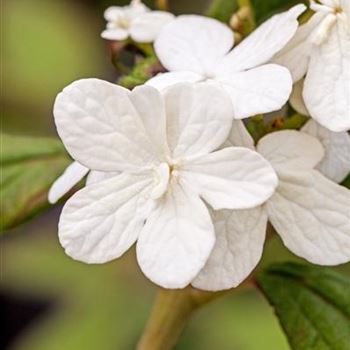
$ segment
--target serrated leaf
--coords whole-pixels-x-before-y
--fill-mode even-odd
[[[293,350],[350,350],[350,280],[331,269],[317,266],[309,266],[293,263],[274,264],[258,275],[257,280],[259,286],[273,307],[286,334]]]
[[[20,223],[48,205],[47,198],[47,192],[52,183],[63,171],[70,162],[68,157],[60,141],[55,139],[47,138],[35,138],[2,134],[0,151],[1,165],[0,189],[1,193],[1,214],[0,231],[2,232]]]

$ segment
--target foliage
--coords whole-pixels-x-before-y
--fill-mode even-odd
[[[293,350],[350,350],[350,281],[341,275],[329,269],[315,266],[309,266],[293,263],[283,263],[269,267],[257,277],[258,284],[274,308]]]
[[[70,161],[60,141],[49,138],[36,138],[3,134],[2,133],[0,154],[1,162],[1,179],[0,183],[1,197],[1,218],[0,227],[1,231],[8,229],[20,223],[24,220],[32,216],[48,205],[47,200],[47,192],[52,183],[63,171]]]

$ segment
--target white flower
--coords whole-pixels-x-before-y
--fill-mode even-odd
[[[74,161],[66,168],[64,172],[52,185],[49,191],[48,195],[48,199],[49,203],[54,204],[65,195],[87,175],[86,184],[87,185],[101,181],[110,177],[116,175],[116,173],[109,173],[96,171],[92,171],[78,162]]]
[[[105,180],[87,186],[71,197],[64,206],[59,223],[59,239],[67,254],[75,259],[90,263],[103,263],[119,257],[137,240],[137,258],[142,271],[155,283],[168,288],[181,288],[190,283],[204,265],[215,243],[214,229],[208,209],[202,199],[215,209],[229,208],[233,209],[250,208],[261,204],[272,195],[277,183],[277,177],[268,162],[256,152],[242,147],[231,147],[215,151],[227,139],[232,123],[232,107],[230,99],[222,89],[210,83],[196,84],[177,84],[161,93],[149,86],[138,87],[131,91],[95,78],[75,82],[63,90],[56,99],[54,110],[55,120],[58,132],[71,156],[77,161],[93,171],[120,173]]]
[[[265,64],[279,51],[283,48],[296,32],[298,25],[297,17],[305,10],[305,5],[298,5],[287,12],[273,17],[262,25],[247,38],[231,51],[234,43],[233,32],[227,26],[213,19],[201,16],[189,15],[180,16],[163,28],[155,42],[155,51],[163,66],[171,72],[158,75],[147,82],[146,84],[159,88],[185,81],[195,82],[207,80],[213,81],[225,88],[232,100],[235,118],[243,118],[280,109],[289,98],[292,87],[292,81],[289,71],[281,66],[273,64]]]
[[[301,26],[294,37],[286,47],[277,55],[273,61],[283,65],[290,69],[295,83],[306,75],[303,93],[304,100],[308,110],[313,118],[325,127],[336,132],[350,129],[350,0],[320,0],[321,4],[312,1],[311,8],[316,12],[307,23]]]
[[[328,178],[338,183],[344,180],[350,172],[350,136],[347,131],[341,132],[333,132],[323,127],[314,120],[312,119],[305,124],[301,130],[317,138],[322,144],[325,150],[325,156],[316,168]],[[295,110],[301,114],[305,115],[309,115],[302,97],[303,84],[303,80],[301,80],[294,85],[293,92],[290,99],[290,103]]]
[[[269,220],[282,239],[285,245],[295,254],[313,263],[323,265],[336,265],[350,261],[350,191],[343,187],[329,180],[314,168],[320,161],[324,154],[323,148],[318,140],[313,137],[302,132],[291,130],[286,130],[272,133],[262,138],[257,145],[257,150],[272,164],[279,178],[279,185],[274,195],[262,206],[248,210],[222,210],[214,213],[214,223],[217,237],[214,249],[204,268],[192,283],[196,287],[207,290],[219,290],[235,287],[247,277],[257,264],[262,254],[267,222]],[[229,145],[243,145],[254,148],[253,141],[243,126],[236,126],[241,121],[235,121],[236,130],[229,138]]]
[[[104,39],[121,41],[126,39],[130,36],[136,42],[144,43],[153,42],[156,38],[163,26],[171,21],[174,17],[171,13],[163,11],[152,11],[148,8],[139,0],[132,0],[129,6],[122,6],[124,7],[114,6],[110,7],[105,11],[104,16],[107,21],[107,28],[100,34]]]

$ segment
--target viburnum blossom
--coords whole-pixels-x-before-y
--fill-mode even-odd
[[[330,130],[338,132],[350,129],[350,0],[320,0],[319,2],[311,1],[311,8],[315,13],[308,22],[300,27],[294,37],[284,49],[274,58],[274,62],[284,65],[291,71],[294,82],[300,81],[306,75],[303,91],[304,101],[311,116],[322,125]]]
[[[120,41],[130,37],[137,42],[144,43],[153,42],[164,25],[170,22],[174,17],[174,15],[168,12],[162,11],[152,11],[139,0],[132,0],[129,6],[114,6],[110,7],[105,11],[104,16],[107,21],[107,28],[100,34],[104,39]]]
[[[60,93],[55,102],[54,113],[57,130],[68,151],[75,160],[92,170],[112,174],[109,178],[87,186],[71,197],[64,206],[59,223],[59,239],[67,254],[75,259],[89,263],[103,263],[119,257],[137,240],[137,259],[142,270],[152,281],[166,288],[181,288],[190,283],[206,263],[215,243],[214,227],[205,201],[214,209],[246,209],[260,205],[272,195],[277,185],[277,178],[270,164],[255,151],[242,147],[230,147],[216,150],[226,140],[232,125],[232,105],[229,97],[219,86],[210,83],[190,84],[177,84],[161,93],[149,86],[138,87],[131,91],[98,79],[87,79],[74,82]]]
[[[163,28],[154,44],[157,56],[165,68],[171,72],[157,75],[146,83],[160,89],[178,82],[188,81],[192,82],[205,81],[211,81],[223,87],[230,96],[233,104],[235,118],[243,118],[280,109],[285,104],[289,97],[292,89],[292,81],[289,71],[283,67],[275,64],[268,63],[272,57],[284,47],[296,32],[298,25],[297,17],[306,9],[305,5],[298,5],[284,13],[274,16],[263,24],[236,47],[232,49],[234,42],[233,33],[229,27],[220,22],[210,18],[193,15],[184,15],[180,16]]]
[[[213,212],[213,217],[216,234],[216,243],[212,253],[205,267],[192,283],[197,288],[208,290],[219,290],[235,287],[247,277],[257,264],[261,257],[264,243],[267,221],[269,220],[288,248],[295,254],[313,263],[323,265],[336,265],[350,261],[350,191],[328,179],[315,169],[324,156],[323,147],[317,139],[305,133],[294,130],[288,130],[271,133],[262,138],[258,143],[256,149],[272,164],[279,178],[279,185],[273,196],[262,206],[248,210],[224,210]],[[241,121],[236,121],[226,146],[242,146],[254,148],[254,142]]]
[[[315,120],[311,119],[302,127],[301,131],[305,132],[317,138],[322,144],[325,150],[325,155],[321,162],[315,167],[322,173],[330,179],[338,183],[345,179],[350,172],[350,136],[347,131],[341,132],[333,132],[317,123]],[[302,97],[303,80],[301,80],[294,85],[293,92],[290,99],[290,102],[293,108],[299,113],[305,115],[309,115]]]

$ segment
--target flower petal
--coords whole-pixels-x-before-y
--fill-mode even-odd
[[[152,142],[155,145],[160,157],[165,153],[169,153],[166,135],[166,113],[164,100],[158,90],[144,85],[142,85],[133,89],[130,96],[130,99],[138,114],[144,126],[145,131]]]
[[[338,21],[335,25],[327,41],[319,47],[315,48],[311,58],[303,92],[304,100],[307,108],[313,118],[325,127],[336,132],[350,130],[350,88],[349,84],[350,80],[350,32],[346,29],[346,25]]]
[[[54,204],[66,194],[78,183],[79,183],[89,171],[89,169],[77,162],[73,162],[67,167],[62,175],[58,177],[51,187],[48,194],[48,199],[49,203]]]
[[[252,150],[255,150],[255,146],[254,141],[252,137],[249,133],[244,123],[240,120],[234,120],[232,126],[230,133],[228,137],[228,138],[224,144],[225,147],[235,147],[235,146],[248,148]]]
[[[167,24],[174,19],[174,15],[168,12],[160,11],[151,11],[139,16],[133,21],[130,29],[130,33],[131,37],[134,41],[142,43],[146,43],[153,42],[157,37],[163,27]]]
[[[147,216],[147,207],[150,202],[147,195],[152,183],[152,178],[150,177],[132,175],[124,173],[110,179],[85,187],[69,199],[63,209],[59,224],[59,237],[61,245],[65,248],[66,253],[74,259],[88,263],[103,263],[121,256],[136,240]]]
[[[127,39],[129,35],[128,31],[124,29],[118,28],[110,28],[105,30],[101,33],[101,37],[107,40],[112,40],[121,41]]]
[[[269,163],[260,155],[256,152],[245,148],[237,147],[230,147],[205,155],[189,160],[184,164],[179,172],[179,177],[190,186],[206,201],[215,209],[246,209],[258,206],[266,201],[273,193],[277,185],[277,176]]]
[[[177,83],[186,82],[193,83],[198,82],[202,80],[202,76],[196,73],[195,73],[188,71],[180,71],[178,72],[172,72],[160,73],[155,76],[147,81],[145,84],[157,88],[158,90],[162,90],[168,87]]]
[[[233,118],[232,104],[229,97],[219,85],[212,83],[200,83],[196,84],[182,83],[172,86],[164,91],[164,96],[166,107],[168,144],[173,154],[173,158],[177,159],[183,157],[209,153],[224,143],[230,131]]]
[[[214,224],[216,236],[216,241],[212,252],[205,266],[191,284],[195,287],[203,290],[216,291],[237,287],[240,283],[246,279],[258,263],[262,255],[267,223],[267,215],[265,210],[262,206],[248,210],[222,210],[213,213],[214,217]]]
[[[289,101],[294,110],[303,115],[308,116],[309,116],[309,112],[307,110],[302,94],[304,86],[304,80],[302,79],[293,85],[293,90],[291,95]]]
[[[317,138],[323,145],[325,150],[325,155],[321,162],[318,164],[317,169],[328,178],[338,183],[344,180],[350,171],[350,135],[346,132],[341,132],[337,133],[330,131],[311,119],[305,125],[301,130],[302,131]]]
[[[141,233],[137,243],[137,257],[140,267],[147,277],[155,283],[165,288],[182,288],[190,283],[204,265],[214,245],[215,239],[214,230],[208,210],[198,196],[174,182],[170,190],[160,201],[158,206],[150,215]]]
[[[305,75],[307,71],[311,53],[314,47],[314,46],[310,37],[314,31],[324,18],[327,14],[319,12],[315,13],[307,23],[299,27],[295,35],[284,48],[280,52],[276,54],[272,60],[274,63],[282,65],[286,67],[290,70],[294,82],[301,80]]]
[[[324,156],[324,150],[320,142],[315,138],[302,132],[294,130],[286,130],[282,131],[274,132],[265,136],[258,142],[257,149],[272,165],[277,172],[288,169],[293,171],[300,170],[312,169],[321,161]]]
[[[148,166],[156,162],[160,162],[158,150],[151,135],[146,130],[142,120],[130,99],[130,91],[110,83],[96,79],[83,79],[75,82],[68,86],[57,96],[54,108],[54,113],[57,130],[67,149],[74,159],[93,170],[106,171],[117,171]],[[146,87],[144,91],[146,93],[148,89],[152,91],[153,87]],[[161,120],[162,116],[153,116]]]
[[[233,33],[228,26],[214,19],[196,15],[183,15],[178,17],[164,28],[159,35],[155,42],[155,51],[162,64],[170,71],[191,71],[201,75],[205,75],[211,71],[222,57],[230,50],[233,45]]]
[[[265,22],[260,26],[228,54],[218,68],[218,72],[223,75],[242,71],[256,67],[269,61],[273,56],[275,54],[283,48],[294,35],[298,27],[297,17],[306,9],[305,5],[298,5],[285,12],[274,16]]]
[[[90,171],[90,172],[87,177],[86,181],[86,185],[90,185],[96,183],[97,183],[115,176],[119,175],[119,173],[115,172],[106,172],[94,171]]]
[[[343,187],[327,179],[316,170],[306,172],[292,172],[280,174],[280,185],[274,196],[267,202],[267,208],[270,221],[282,238],[285,245],[295,254],[313,263],[323,265],[336,265],[350,261],[350,191]]]
[[[223,86],[231,98],[234,110],[234,118],[241,119],[263,113],[267,113],[281,109],[283,105],[287,102],[292,90],[292,80],[289,72],[285,67],[269,64],[243,72],[235,73],[230,76],[220,77],[219,81],[223,83]]]

